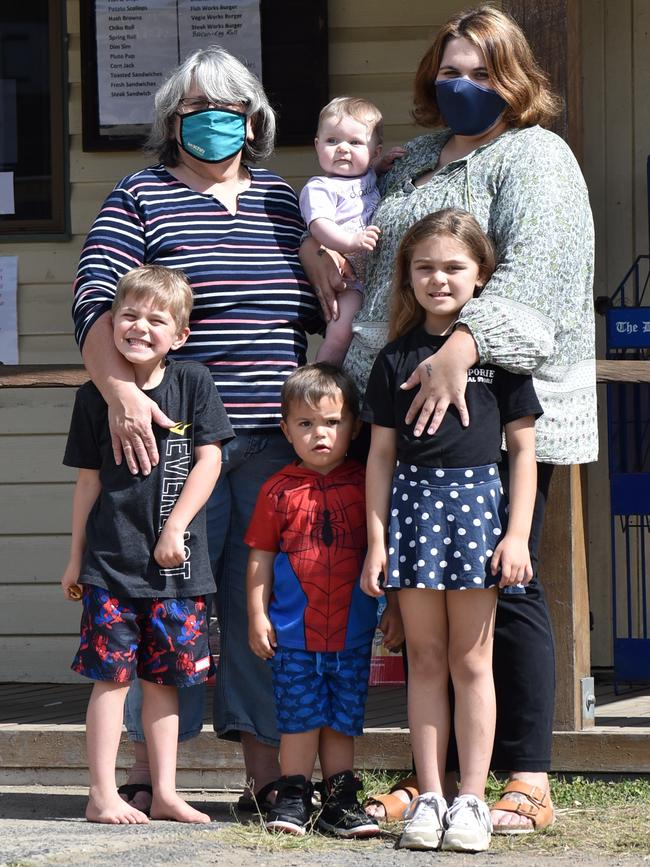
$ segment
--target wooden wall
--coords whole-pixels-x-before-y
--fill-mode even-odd
[[[73,396],[70,390],[44,389],[0,392],[0,593],[0,681],[64,681],[74,679],[68,669],[78,625],[78,607],[63,602],[57,585],[67,552],[72,474],[60,464]],[[648,251],[645,160],[650,147],[650,54],[649,50],[650,0],[583,0],[582,31],[584,86],[584,126],[583,161],[597,224],[597,294],[607,294],[614,288],[637,253]],[[120,177],[148,163],[140,153],[84,154],[81,147],[80,26],[77,0],[68,0],[71,241],[67,242],[1,243],[0,255],[19,255],[18,301],[20,362],[25,363],[77,363],[79,358],[71,333],[70,289],[81,244],[104,196]],[[416,64],[437,25],[451,12],[468,4],[454,0],[411,0],[402,4],[387,0],[329,0],[331,94],[355,93],[374,99],[385,113],[387,146],[409,139],[415,132],[409,118],[411,83]],[[604,423],[601,461],[588,469],[589,513],[589,568],[595,628],[591,657],[595,666],[611,663],[611,638],[608,495]],[[311,147],[278,150],[270,164],[297,188],[318,168]]]
[[[646,162],[650,146],[650,0],[582,0],[583,86],[583,168],[589,188],[596,228],[596,272],[595,295],[609,295],[616,288],[637,255],[648,252],[648,205],[646,189]],[[612,665],[611,588],[609,500],[606,430],[606,387],[599,386],[601,450],[599,463],[588,468],[589,519],[588,523],[590,602],[594,623],[592,635],[592,663],[595,667]],[[598,356],[605,357],[604,320],[597,316]]]
[[[0,681],[69,681],[75,678],[68,668],[77,641],[79,606],[63,602],[58,583],[67,552],[73,472],[60,465],[73,398],[72,389],[0,391],[0,562],[4,565],[0,572]],[[72,234],[70,242],[1,243],[0,255],[19,255],[18,306],[20,363],[79,363],[70,317],[71,286],[81,245],[103,199],[117,180],[149,162],[139,153],[83,153],[81,141],[81,93],[79,5],[77,0],[67,0],[67,29],[69,37],[69,109],[70,199]],[[385,114],[387,146],[404,141],[415,134],[409,118],[411,86],[416,65],[438,23],[465,4],[456,0],[411,0],[402,4],[386,0],[329,0],[331,95],[358,94],[375,100]],[[311,147],[279,149],[269,164],[298,189],[318,167]]]

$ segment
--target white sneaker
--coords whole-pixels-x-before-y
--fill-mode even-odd
[[[445,829],[441,848],[445,851],[465,851],[474,852],[485,851],[489,848],[492,830],[492,823],[488,806],[484,801],[473,795],[461,795],[456,797],[445,818]]]
[[[442,795],[428,791],[414,799],[405,813],[405,826],[398,843],[398,848],[402,848],[418,850],[435,850],[439,848],[443,833],[443,819],[447,810],[447,804]]]

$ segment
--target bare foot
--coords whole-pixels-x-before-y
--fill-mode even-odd
[[[171,795],[163,797],[155,794],[152,801],[150,815],[152,819],[177,821],[188,823],[210,823],[211,819],[208,815],[197,810],[192,807],[175,793]]]
[[[88,821],[109,824],[148,824],[149,818],[142,812],[126,802],[118,795],[116,789],[108,793],[104,793],[95,788],[91,788],[85,814]]]
[[[523,833],[534,830],[534,824],[530,818],[511,811],[491,810],[491,816],[495,832],[508,833]],[[549,793],[548,777],[546,773],[520,772],[512,772],[509,776],[509,781],[519,780],[528,784],[538,787],[542,793]],[[517,803],[530,803],[527,797],[523,794],[515,792],[509,792],[506,798]],[[549,799],[551,811],[553,806]]]

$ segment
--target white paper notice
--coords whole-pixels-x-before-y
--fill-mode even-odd
[[[100,126],[148,124],[152,121],[153,96],[170,70],[178,63],[178,36],[176,3],[169,0],[147,0],[137,3],[132,0],[96,0],[97,61]]]
[[[258,78],[262,77],[261,58],[261,36],[259,0],[230,0],[230,2],[214,2],[214,0],[179,0],[179,30],[181,58],[199,48],[212,44],[219,44],[244,63]]]
[[[14,172],[0,172],[0,214],[15,214],[14,191]]]
[[[7,364],[18,364],[17,308],[16,304],[17,282],[17,267],[18,259],[15,255],[6,257],[0,257],[0,362]]]
[[[191,52],[215,43],[220,44],[248,66],[257,76],[261,77],[261,37],[259,0],[232,0],[225,2],[210,0],[95,0],[99,107],[100,126],[149,124],[152,119],[154,94],[172,69]]]

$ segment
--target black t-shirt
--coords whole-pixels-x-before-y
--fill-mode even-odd
[[[169,430],[153,425],[160,459],[149,475],[132,475],[124,461],[118,467],[113,458],[105,401],[92,382],[78,389],[63,464],[74,467],[99,470],[101,492],[89,515],[86,530],[86,547],[79,582],[101,587],[126,598],[189,597],[214,592],[215,586],[208,555],[204,508],[195,516],[186,531],[186,561],[179,567],[162,568],[154,560],[153,553],[159,534],[177,499],[194,462],[194,447],[230,440],[233,435],[229,420],[207,368],[197,363],[168,361],[162,383],[145,393],[178,425]]]
[[[419,466],[455,468],[481,466],[499,462],[503,425],[526,416],[539,417],[542,413],[530,376],[511,373],[501,368],[488,365],[473,367],[468,372],[466,399],[470,420],[469,427],[463,428],[456,407],[449,407],[437,432],[432,436],[425,433],[419,437],[413,435],[414,423],[406,425],[404,418],[418,388],[402,391],[399,387],[423,360],[439,349],[448,338],[428,334],[423,327],[419,327],[387,345],[379,354],[371,371],[361,414],[363,420],[380,426],[397,429],[397,459]]]

